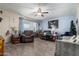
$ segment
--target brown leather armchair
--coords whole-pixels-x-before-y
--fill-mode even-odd
[[[33,31],[29,30],[24,31],[21,35],[20,40],[21,43],[33,42],[34,40],[34,35]]]

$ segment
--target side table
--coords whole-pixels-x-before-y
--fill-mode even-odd
[[[54,42],[56,41],[57,37],[58,36],[52,36],[51,41]]]
[[[20,37],[18,36],[12,35],[11,40],[11,41],[13,44],[17,44],[20,43]]]

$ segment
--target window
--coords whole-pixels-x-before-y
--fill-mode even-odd
[[[26,29],[30,29],[30,24],[25,24],[24,22],[24,31]]]

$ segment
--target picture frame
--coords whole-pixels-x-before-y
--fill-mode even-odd
[[[56,20],[48,21],[48,28],[50,28],[51,30],[52,26],[56,26],[54,27],[58,28],[58,19]]]

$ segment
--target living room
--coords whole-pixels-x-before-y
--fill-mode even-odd
[[[75,3],[74,4],[72,3],[18,3],[20,4],[16,3],[4,3],[0,4],[0,37],[1,43],[0,48],[1,46],[0,51],[0,55],[7,56],[61,56],[66,55],[64,56],[71,55],[79,55],[78,47],[76,47],[76,45],[78,46],[78,41],[79,35],[78,37],[79,31],[79,24],[78,20],[79,16],[79,4]],[[63,50],[62,47],[62,45],[64,45],[66,46],[63,46],[64,48]],[[75,46],[76,48],[74,48],[74,44]],[[75,51],[72,50],[76,49],[75,50]],[[70,47],[72,48],[69,48]],[[67,49],[69,50],[66,50]]]

